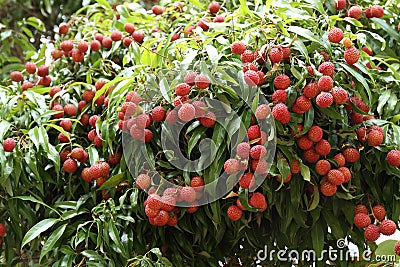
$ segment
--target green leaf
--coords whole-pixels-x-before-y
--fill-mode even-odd
[[[112,240],[118,248],[119,249],[122,256],[126,259],[128,259],[129,258],[123,245],[121,241],[119,236],[119,232],[116,227],[114,222],[111,219],[109,222],[109,235]]]
[[[309,167],[302,163],[300,163],[300,168],[301,174],[304,180],[310,182],[310,171]]]
[[[122,173],[119,173],[110,178],[103,184],[102,185],[98,190],[108,189],[113,188],[118,185],[123,181],[126,179],[125,176],[125,172],[120,172]]]
[[[397,40],[398,41],[400,41],[400,35],[394,30],[392,26],[388,24],[385,20],[377,18],[371,18],[371,21],[375,22],[378,25],[385,31],[393,38]]]
[[[28,243],[37,237],[43,232],[50,228],[51,227],[57,222],[60,220],[53,218],[48,218],[50,219],[45,219],[41,221],[35,225],[27,232],[22,241],[21,248],[21,249]]]
[[[57,241],[60,239],[64,232],[67,226],[67,224],[64,224],[58,228],[49,236],[42,249],[40,256],[39,262],[41,262],[42,258],[51,251],[52,251]]]
[[[315,250],[316,254],[317,255],[321,255],[321,253],[324,247],[324,238],[325,236],[324,231],[320,222],[315,222],[315,223],[311,230],[311,234],[313,249]]]
[[[315,42],[325,47],[325,44],[313,34],[310,30],[306,29],[296,26],[289,26],[287,30],[290,32],[294,33],[303,37],[313,42]]]
[[[205,48],[209,57],[209,59],[213,65],[216,65],[218,63],[219,57],[218,51],[214,46],[210,45],[206,45]]]
[[[165,77],[161,79],[159,84],[160,90],[161,93],[165,100],[169,103],[171,103],[171,99],[168,92],[170,91],[170,87],[166,78]]]
[[[346,70],[361,83],[367,92],[369,100],[369,103],[372,99],[372,94],[369,86],[366,80],[363,76],[350,66],[344,63],[337,63],[341,66]]]

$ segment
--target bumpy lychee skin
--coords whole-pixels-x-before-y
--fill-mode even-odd
[[[327,156],[330,152],[331,148],[330,144],[327,140],[321,139],[315,146],[315,150],[319,155],[323,156]]]
[[[332,89],[334,83],[333,80],[330,76],[324,75],[318,80],[318,84],[317,85],[319,90],[322,91],[328,92],[329,91]]]
[[[308,138],[313,142],[317,143],[318,142],[322,139],[323,135],[323,131],[321,127],[315,125],[311,127],[307,134]]]
[[[250,141],[251,140],[257,139],[261,137],[261,133],[260,129],[258,125],[253,125],[248,128],[247,135]]]
[[[359,61],[360,55],[359,51],[355,48],[353,48],[355,47],[347,49],[344,53],[344,58],[346,62],[350,65],[352,65]]]
[[[5,139],[3,143],[3,147],[4,151],[8,152],[12,152],[14,149],[16,144],[15,143],[15,142],[13,138],[9,138]]]
[[[237,172],[239,168],[239,162],[235,159],[228,159],[224,164],[224,169],[227,174],[232,174]]]
[[[189,186],[186,186],[182,188],[180,192],[180,197],[181,195],[182,200],[187,202],[190,203],[194,202],[196,198],[196,192],[193,187]]]
[[[232,221],[238,221],[242,216],[242,211],[239,207],[235,205],[232,205],[228,208],[227,213],[228,218]]]
[[[300,149],[305,150],[303,151],[311,149],[313,145],[313,141],[312,141],[307,137],[309,136],[300,136],[302,137],[298,138],[297,143]]]
[[[223,15],[217,15],[215,16],[213,21],[215,22],[213,23],[221,23],[225,21],[225,16]]]
[[[195,84],[195,79],[198,74],[195,72],[189,72],[185,75],[184,80],[184,82],[190,86],[196,85]]]
[[[362,16],[362,10],[360,6],[352,6],[348,11],[347,13],[349,17],[351,17],[357,20],[360,20]]]
[[[280,63],[283,59],[283,53],[281,49],[277,47],[275,47],[270,50],[270,52],[269,57],[272,63]]]
[[[182,121],[187,122],[191,120],[195,117],[195,109],[193,105],[192,104],[184,103],[180,108],[178,112],[178,116]]]
[[[283,74],[281,75],[279,75],[274,78],[274,84],[275,88],[279,90],[283,90],[287,89],[290,85],[290,79],[287,75]]]
[[[200,89],[204,89],[208,88],[210,84],[210,80],[207,75],[201,74],[200,74],[195,77],[195,85]]]
[[[366,214],[368,214],[368,210],[366,206],[364,205],[357,205],[354,210],[354,215],[361,213],[368,215]]]
[[[181,96],[182,96],[186,95],[190,93],[190,87],[189,85],[185,83],[180,83],[182,84],[178,84],[175,88],[175,91],[176,95]]]
[[[400,166],[400,151],[396,150],[392,150],[389,152],[388,153],[386,157],[386,160],[390,166],[396,167]]]
[[[242,63],[250,63],[254,61],[255,59],[255,55],[253,51],[249,50],[245,50],[241,55],[241,59]]]
[[[72,104],[68,104],[64,106],[64,113],[68,116],[72,117],[76,115],[77,113],[77,108]]]
[[[266,161],[262,159],[260,160],[253,160],[251,164],[251,169],[257,174],[265,174],[268,170],[268,166]]]
[[[258,192],[255,192],[251,197],[249,200],[249,204],[253,207],[260,209],[262,209],[258,212],[260,212],[264,211],[267,207],[267,203],[265,197],[262,193]]]
[[[288,96],[286,91],[284,90],[279,90],[275,91],[272,95],[272,101],[277,102],[285,103],[286,101]]]
[[[70,40],[65,40],[60,44],[60,48],[65,52],[68,52],[72,50],[73,48],[73,42]]]
[[[365,228],[369,225],[371,224],[371,220],[369,216],[367,214],[361,213],[359,213],[354,216],[354,225],[359,228]]]
[[[331,169],[331,164],[326,160],[319,160],[316,164],[315,169],[318,174],[322,176],[326,175]]]
[[[310,99],[314,98],[320,93],[320,89],[318,87],[316,82],[311,82],[304,87],[303,91],[303,95],[309,98]]]
[[[343,152],[343,154],[345,158],[346,162],[352,163],[357,162],[360,156],[359,151],[353,148],[346,148]]]
[[[243,53],[246,49],[246,45],[242,42],[241,41],[237,41],[233,43],[232,42],[231,49],[232,53],[239,55],[243,54]]]
[[[165,110],[162,106],[158,106],[152,109],[152,119],[156,122],[160,122],[164,120],[165,118],[166,111]]]
[[[368,241],[373,242],[377,240],[380,236],[380,231],[379,227],[373,224],[371,224],[367,226],[364,232],[364,238]]]
[[[338,167],[344,167],[346,163],[346,161],[344,155],[341,153],[337,154],[333,157],[333,161],[334,159],[337,163]]]
[[[129,23],[125,23],[124,25],[124,29],[127,33],[132,34],[135,30],[135,28],[133,24]]]
[[[341,185],[344,181],[344,176],[342,172],[338,170],[330,170],[328,173],[328,181],[335,185]]]
[[[300,167],[300,163],[297,159],[293,159],[291,163],[290,164],[290,171],[293,175],[294,174],[300,173],[301,169]]]
[[[358,141],[362,142],[366,142],[367,140],[367,128],[363,127],[359,127],[361,128],[358,128],[356,132]]]
[[[328,38],[330,42],[335,43],[340,43],[344,36],[343,31],[339,28],[333,28],[328,34]]]
[[[334,87],[336,88],[333,88],[331,93],[333,97],[334,102],[337,104],[345,104],[348,100],[348,95],[347,91],[342,88],[338,87]]]
[[[301,114],[304,113],[310,109],[311,109],[312,105],[312,102],[306,97],[302,95],[297,98],[294,104],[299,110]]]
[[[243,174],[239,180],[239,183],[240,187],[245,188],[249,188],[253,185],[255,181],[254,179],[254,175],[252,173],[248,172],[248,173]]]
[[[337,10],[342,10],[346,8],[346,0],[335,0],[334,2],[334,6],[336,9]]]
[[[151,182],[151,177],[146,174],[140,174],[136,179],[136,181],[135,182],[137,187],[141,190],[145,190],[150,186]]]
[[[250,86],[257,86],[257,85],[259,82],[259,76],[257,72],[252,70],[249,70],[244,73],[244,79],[246,83]]]
[[[333,184],[328,181],[324,181],[326,182],[322,182],[320,186],[320,192],[325,196],[332,196],[336,193],[337,189],[337,186]]]
[[[258,106],[255,112],[255,114],[256,118],[261,120],[266,119],[269,115],[271,111],[269,106],[265,104],[260,104],[262,105]]]
[[[144,33],[140,30],[135,30],[132,34],[133,39],[138,43],[142,43],[144,39]]]
[[[265,147],[261,145],[254,145],[250,150],[250,155],[252,159],[256,159],[257,160],[265,157],[267,153],[267,151]]]
[[[331,93],[327,92],[322,92],[317,96],[316,101],[317,105],[322,108],[326,108],[332,105],[333,103],[333,97]]]
[[[380,221],[384,219],[386,215],[386,211],[384,207],[381,205],[377,205],[372,208],[372,213],[375,218]]]
[[[351,177],[351,173],[349,169],[350,168],[345,167],[341,167],[338,169],[341,173],[342,171],[342,173],[344,177],[344,183],[346,183],[350,181]]]
[[[237,149],[237,154],[241,159],[245,159],[249,157],[250,149],[251,149],[250,144],[246,142],[241,142],[243,143],[238,144]]]
[[[279,103],[275,105],[272,110],[272,114],[275,119],[279,121],[283,124],[287,124],[290,120],[290,113],[286,105],[282,103]]]
[[[306,151],[305,150],[303,157],[304,155],[305,160],[311,163],[317,162],[320,157],[320,155],[315,151],[316,150],[312,148],[310,149]]]
[[[333,63],[328,61],[329,62],[323,62],[318,68],[318,72],[322,73],[324,75],[328,76],[333,77],[333,76],[335,72],[335,68]]]
[[[380,131],[376,130],[371,130],[367,135],[367,141],[370,146],[380,146],[382,144],[384,137],[384,136]]]
[[[72,173],[76,171],[78,167],[77,164],[77,162],[73,159],[67,159],[63,164],[63,168],[65,172],[70,173]]]
[[[203,126],[209,128],[214,126],[216,122],[216,117],[215,113],[211,112],[207,112],[206,114],[199,118],[199,120],[202,125]]]
[[[390,220],[387,219],[382,221],[379,227],[380,229],[380,233],[387,236],[393,235],[396,231],[397,227],[396,228],[396,223],[391,220]]]

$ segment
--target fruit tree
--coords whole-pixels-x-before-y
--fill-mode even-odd
[[[384,2],[335,0],[261,1],[234,0],[205,2],[195,0],[179,1],[166,0],[149,7],[133,0],[116,4],[106,0],[84,1],[86,5],[54,27],[54,31],[33,46],[26,41],[44,31],[40,18],[31,19],[15,36],[10,29],[0,34],[6,53],[1,58],[4,79],[0,83],[0,208],[0,237],[3,261],[6,266],[254,266],[291,266],[298,263],[337,266],[378,266],[399,261],[400,251],[397,232],[400,216],[400,46],[400,5],[395,1]],[[350,245],[358,247],[358,258],[348,257]],[[302,251],[314,250],[316,257],[301,257]],[[10,44],[15,44],[22,50],[14,57]],[[332,248],[342,252],[335,258],[326,252]],[[284,251],[286,256],[270,254],[271,250]]]

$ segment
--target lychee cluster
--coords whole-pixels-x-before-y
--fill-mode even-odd
[[[382,143],[384,139],[384,130],[379,126],[374,125],[370,127],[367,127],[369,128],[363,126],[363,127],[358,128],[356,132],[358,140],[363,143],[367,143],[370,146],[380,146]]]
[[[354,210],[354,224],[356,227],[364,229],[364,236],[367,241],[373,242],[377,240],[381,235],[389,236],[394,234],[397,230],[397,226],[395,222],[389,219],[385,219],[386,215],[386,209],[381,205],[377,205],[372,207],[371,214],[375,219],[375,223],[372,223],[370,215],[366,206],[361,204],[356,206]]]
[[[203,196],[204,184],[204,180],[199,176],[192,177],[191,180],[190,185],[179,187],[168,187],[161,193],[156,188],[152,186],[152,179],[148,174],[142,173],[136,179],[136,186],[141,190],[148,190],[148,196],[144,204],[144,211],[151,224],[157,226],[166,226],[164,225],[175,226],[178,222],[178,214],[184,209],[186,213],[191,214],[195,213],[199,207],[197,201]],[[178,203],[182,206],[188,206],[188,208],[179,208],[177,204]]]

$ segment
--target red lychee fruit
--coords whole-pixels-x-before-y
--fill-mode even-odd
[[[239,168],[239,162],[235,159],[228,159],[224,164],[224,169],[227,174],[232,174],[237,172]]]
[[[384,219],[386,215],[386,211],[384,207],[385,206],[379,205],[377,205],[372,208],[372,213],[375,218],[380,221]]]
[[[359,213],[354,216],[354,225],[359,228],[365,228],[369,225],[371,224],[371,220],[369,216],[367,214],[361,213]]]
[[[328,38],[330,42],[335,43],[340,43],[344,36],[343,31],[339,28],[335,28],[331,30],[330,30],[328,34]]]
[[[281,75],[279,75],[274,78],[274,84],[275,88],[279,90],[283,90],[287,89],[290,85],[290,79],[287,75],[283,74]]]
[[[12,138],[8,138],[3,141],[3,147],[4,151],[8,152],[12,152],[14,149],[16,145],[15,140]]]
[[[318,80],[318,84],[317,85],[319,90],[322,91],[328,92],[329,91],[332,89],[334,83],[333,80],[330,76],[324,75]]]
[[[180,108],[178,112],[178,115],[179,119],[185,122],[187,122],[191,120],[195,117],[195,109],[193,105],[188,103],[184,103]]]
[[[63,168],[65,172],[70,173],[72,173],[76,171],[78,167],[77,164],[77,162],[73,159],[67,159],[63,164]]]
[[[386,157],[386,160],[390,166],[396,167],[400,166],[400,151],[396,150],[392,150],[390,151],[389,151]]]
[[[219,2],[213,1],[209,4],[208,9],[211,14],[215,14],[219,12],[218,11],[220,10],[220,4],[218,3]]]
[[[204,89],[208,88],[210,84],[210,80],[207,75],[201,74],[200,74],[195,77],[195,85],[200,89]]]
[[[328,173],[331,169],[331,164],[326,160],[319,160],[316,164],[315,169],[317,173],[318,174],[322,176],[327,175]]]
[[[227,211],[227,215],[228,217],[231,221],[235,221],[239,220],[242,216],[242,211],[239,207],[235,205],[231,205],[228,209]]]
[[[331,93],[327,92],[322,92],[317,96],[316,101],[317,105],[322,108],[326,108],[332,105],[333,103],[333,97]]]
[[[369,224],[371,225],[368,225],[364,232],[364,236],[367,241],[373,242],[377,240],[380,236],[380,231],[379,227],[373,224]]]
[[[279,103],[275,105],[272,110],[272,114],[275,119],[279,121],[283,124],[287,124],[290,120],[290,113],[286,105],[282,103]]]
[[[271,62],[274,63],[280,63],[283,59],[283,53],[281,49],[277,47],[273,47],[270,51],[269,56]]]
[[[359,151],[353,148],[346,148],[343,152],[343,154],[345,158],[346,162],[352,163],[357,162],[360,156]]]
[[[344,58],[346,62],[350,65],[352,65],[358,62],[359,58],[360,58],[360,54],[358,50],[355,48],[354,47],[347,49],[344,53]]]
[[[356,6],[352,6],[347,12],[347,14],[348,16],[353,18],[357,20],[360,20],[362,16],[362,8],[360,6],[354,5]]]
[[[333,184],[328,181],[325,181],[321,183],[320,188],[320,192],[325,196],[332,196],[336,193],[337,189],[337,186]]]

